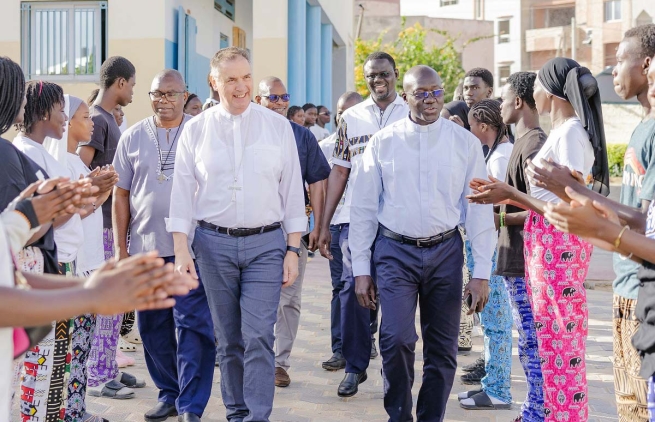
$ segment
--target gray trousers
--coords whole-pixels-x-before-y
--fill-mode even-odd
[[[193,244],[193,248],[203,281],[218,341],[217,352],[220,367],[222,401],[226,407],[227,419],[232,422],[268,421],[272,410],[274,394],[274,327],[280,296],[283,273],[283,262],[286,252],[286,240],[281,229],[246,237],[231,237],[208,229],[197,227]]]
[[[283,288],[281,292],[279,305],[277,309],[277,320],[275,328],[275,366],[280,367],[287,371],[290,366],[290,355],[298,330],[300,318],[302,288],[307,260],[307,249],[301,244],[301,254],[298,267],[299,274],[294,284],[287,288]]]

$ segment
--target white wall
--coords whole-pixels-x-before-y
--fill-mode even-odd
[[[474,0],[459,0],[458,4],[440,7],[440,0],[400,0],[400,10],[401,16],[426,16],[438,18],[465,19],[474,19]],[[494,3],[498,0],[486,0],[485,3]]]

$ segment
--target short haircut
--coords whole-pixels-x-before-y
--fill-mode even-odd
[[[534,83],[536,79],[536,73],[530,72],[525,72],[516,72],[510,75],[507,80],[507,83],[516,96],[522,99],[532,110],[536,110],[536,104],[533,96],[534,92]]]
[[[306,111],[312,108],[317,108],[314,104],[310,103],[307,103],[302,106],[303,111]]]
[[[274,76],[270,76],[261,80],[258,86],[258,95],[260,96],[269,95],[271,87],[276,83],[280,83],[283,84],[282,80],[279,78]]]
[[[20,130],[25,133],[31,133],[35,123],[45,119],[49,119],[52,109],[57,105],[61,105],[65,104],[65,100],[63,90],[60,86],[54,83],[37,80],[33,80],[26,83],[26,103],[23,123],[19,125]]]
[[[645,24],[632,28],[625,32],[624,38],[637,38],[640,44],[640,57],[646,58],[655,56],[655,24]]]
[[[385,52],[379,51],[372,53],[365,59],[364,66],[370,61],[375,60],[386,60],[391,64],[394,69],[396,69],[396,64],[394,58],[389,54]]]
[[[287,112],[287,117],[289,120],[297,113],[302,110],[302,108],[298,106],[290,106]]]
[[[465,73],[465,77],[480,77],[485,83],[489,87],[494,87],[494,79],[492,73],[488,70],[484,68],[474,68]]]
[[[164,69],[156,74],[154,78],[155,79],[160,79],[158,80],[169,78],[176,79],[184,88],[186,91],[186,83],[183,76],[178,70],[172,69]]]
[[[339,97],[338,102],[342,102],[355,101],[359,102],[363,101],[363,97],[358,92],[354,91],[347,91]]]
[[[103,63],[100,70],[100,85],[102,89],[107,89],[113,85],[118,80],[122,78],[128,80],[135,76],[135,66],[127,59],[120,56],[112,56]]]
[[[247,50],[243,48],[233,46],[221,49],[212,57],[210,64],[211,69],[210,76],[217,76],[218,67],[223,63],[231,61],[239,57],[244,57],[250,64],[250,56]]]

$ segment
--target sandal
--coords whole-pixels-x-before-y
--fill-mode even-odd
[[[118,340],[118,349],[124,352],[135,352],[138,350],[137,349],[136,345],[131,343],[127,341],[122,337],[121,336]]]
[[[501,402],[494,404],[491,399],[486,392],[482,391],[466,399],[460,401],[460,407],[469,410],[482,410],[484,409],[501,410],[511,409],[512,404],[503,403]]]
[[[461,393],[458,394],[458,400],[460,401],[471,397],[483,391],[482,389],[478,390],[474,390]]]
[[[133,375],[123,372],[119,372],[117,379],[118,382],[130,388],[143,388],[146,386],[146,382],[144,380],[138,379]]]
[[[87,394],[94,397],[104,397],[116,399],[132,399],[135,395],[134,391],[129,388],[125,385],[115,380],[111,380],[103,385],[96,387],[87,387]]]

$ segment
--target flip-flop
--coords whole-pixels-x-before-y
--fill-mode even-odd
[[[87,387],[87,392],[90,396],[99,397],[104,397],[116,399],[130,399],[134,397],[135,393],[124,385],[124,384],[115,380],[111,380],[103,385],[101,389],[91,387]]]
[[[483,391],[482,389],[478,390],[474,390],[461,393],[458,394],[458,400],[460,401],[471,397]]]
[[[144,388],[146,385],[146,381],[138,379],[133,375],[123,372],[119,372],[120,379],[118,377],[119,382],[130,388]]]
[[[481,392],[459,402],[460,406],[461,407],[468,410],[482,410],[486,409],[501,410],[511,409],[512,404],[510,402],[509,404],[503,403],[494,404],[489,397],[483,390]],[[473,404],[467,403],[473,400]]]

